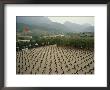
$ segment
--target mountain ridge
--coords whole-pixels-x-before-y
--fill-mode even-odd
[[[47,32],[94,32],[94,26],[90,25],[91,24],[86,23],[82,25],[80,24],[74,23],[67,21],[63,24],[55,22],[53,22],[46,17],[40,16],[41,17],[36,17],[36,19],[35,19],[31,17],[27,17],[23,16],[25,17],[17,17],[16,27],[17,31],[17,32],[22,31],[22,30],[25,25],[29,27],[32,32],[42,31]]]

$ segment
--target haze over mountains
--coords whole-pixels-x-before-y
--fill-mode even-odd
[[[40,16],[36,17],[24,16],[17,16],[16,18],[17,32],[18,32],[22,31],[24,26],[28,26],[31,31],[34,32],[38,32],[36,33],[41,32],[94,32],[94,26],[93,26],[90,24],[86,23],[82,25],[75,23],[74,23],[67,21],[63,24],[57,22],[53,22],[47,17]]]

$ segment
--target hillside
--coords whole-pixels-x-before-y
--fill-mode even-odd
[[[91,24],[86,24],[82,25],[74,23],[68,22],[66,22],[63,24],[55,22],[53,22],[46,17],[35,17],[37,18],[31,17],[17,17],[17,22],[16,24],[17,28],[16,26],[17,32],[22,32],[22,31],[24,27],[24,26],[28,26],[31,31],[35,34],[36,32],[36,34],[41,33],[60,33],[64,32],[62,33],[71,32],[76,32],[74,33],[79,32],[94,32],[94,26],[90,25]]]

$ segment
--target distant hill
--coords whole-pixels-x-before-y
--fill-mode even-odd
[[[53,33],[69,32],[94,32],[94,26],[91,25],[86,23],[86,24],[81,25],[79,24],[68,22],[66,22],[63,24],[55,22],[53,22],[46,17],[41,16],[39,17],[29,17],[25,16],[27,17],[23,16],[25,17],[17,17],[16,28],[17,32],[22,32],[22,31],[24,27],[24,26],[28,26],[31,31],[35,34],[35,33],[37,34],[46,32],[44,33],[51,33],[55,32]]]

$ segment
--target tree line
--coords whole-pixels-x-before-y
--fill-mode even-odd
[[[33,38],[33,39],[29,41],[31,42],[16,42],[17,51],[20,50],[21,50],[25,48],[31,48],[40,47],[41,46],[52,45],[56,44],[58,46],[64,46],[77,48],[84,49],[89,49],[94,48],[94,38],[92,37],[93,38],[88,37],[80,38],[74,38],[62,37],[46,38],[40,37],[42,38],[36,37],[38,38]]]

